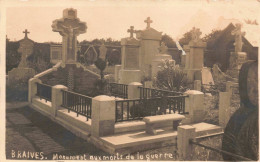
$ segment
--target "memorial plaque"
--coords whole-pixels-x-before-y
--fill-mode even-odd
[[[133,69],[131,70],[135,69],[138,70],[139,68],[139,57],[138,52],[139,54],[138,48],[128,48],[130,47],[126,48],[125,66],[125,69]]]

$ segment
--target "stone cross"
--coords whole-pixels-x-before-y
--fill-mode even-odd
[[[28,33],[27,29],[22,33],[25,33],[25,38],[20,41],[19,44],[18,52],[21,53],[21,60],[18,66],[18,68],[26,68],[28,67],[27,62],[27,57],[31,55],[33,51],[34,42],[32,40],[28,39],[27,33],[28,35],[29,31]]]
[[[99,48],[99,58],[103,59],[104,61],[106,58],[107,49],[106,46],[104,45],[104,41],[101,46]]]
[[[126,31],[130,33],[130,38],[133,38],[133,33],[135,33],[134,26],[130,26],[130,27],[131,28]]]
[[[202,33],[200,30],[200,29],[193,27],[191,31],[192,37],[192,41],[196,42],[200,41],[200,36]]]
[[[28,38],[27,34],[31,33],[26,29],[24,29],[26,30],[22,32],[25,33],[25,38]]]
[[[242,28],[241,24],[236,24],[236,28],[233,30],[231,34],[234,35],[235,35],[235,44],[234,42],[235,48],[235,52],[241,52],[242,50],[243,43],[242,40],[242,36],[245,36],[245,32],[242,32],[241,30],[241,26]]]
[[[162,42],[160,47],[159,48],[161,54],[166,54],[168,50],[168,48],[164,42]]]
[[[147,28],[146,26],[147,29],[150,28],[150,25],[153,21],[149,18],[151,17],[147,17],[147,19],[143,22],[147,23]]]
[[[85,22],[81,22],[77,16],[77,11],[76,9],[68,8],[70,9],[65,9],[63,12],[63,18],[59,19],[53,21],[52,28],[54,32],[59,32],[62,37],[63,37],[62,42],[62,61],[66,63],[72,63],[76,62],[77,56],[76,58],[77,48],[77,36],[86,32],[87,27]]]

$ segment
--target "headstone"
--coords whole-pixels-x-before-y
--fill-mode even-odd
[[[206,46],[206,43],[201,40],[200,35],[202,34],[198,28],[193,27],[192,31],[191,32],[192,36],[192,40],[189,42],[188,46],[185,46],[184,49],[188,51],[185,52],[187,53],[186,58],[185,69],[187,73],[187,76],[189,81],[193,81],[196,79],[201,78],[202,74],[197,75],[199,74],[197,73],[201,73],[202,70],[204,66],[204,50]],[[195,72],[197,76],[195,79],[195,74]]]
[[[104,41],[101,46],[99,48],[99,58],[103,59],[101,60],[106,60],[106,56],[107,50],[106,46],[104,45]]]
[[[242,45],[243,47],[242,37],[245,36],[245,32],[242,32],[241,29],[241,24],[236,24],[236,28],[233,30],[231,34],[235,36],[235,42],[234,44],[235,48],[235,52],[231,52],[229,61],[229,65],[228,74],[235,78],[238,78],[239,70],[244,62],[247,60],[247,54],[244,52],[242,52]]]
[[[88,65],[90,65],[94,64],[95,60],[96,61],[98,57],[98,55],[93,45],[90,45],[87,49],[84,54],[84,57]]]
[[[242,32],[241,29],[242,25],[240,24],[236,24],[236,26],[235,30],[233,30],[231,34],[234,35],[235,35],[235,42],[234,44],[235,48],[235,52],[241,52],[242,50],[243,43],[242,40],[242,36],[245,36],[245,32]]]
[[[19,45],[18,52],[21,53],[21,60],[18,66],[18,68],[14,68],[10,71],[8,73],[8,80],[9,84],[12,83],[14,83],[18,81],[27,81],[32,77],[35,75],[35,70],[31,68],[28,67],[27,62],[27,57],[31,55],[33,51],[34,43],[31,39],[28,38],[28,33],[27,29],[22,33],[25,33],[25,38],[19,41]]]
[[[77,36],[86,32],[87,27],[85,22],[81,22],[77,16],[77,10],[70,8],[69,9],[65,9],[63,12],[63,18],[59,19],[53,21],[52,28],[54,32],[59,32],[62,37],[62,61],[67,64],[68,63],[76,63],[77,57]]]
[[[130,37],[124,38],[121,41],[121,46],[122,46],[121,50],[122,56],[121,60],[122,64],[122,68],[121,68],[119,73],[120,73],[118,81],[123,84],[128,84],[132,82],[141,82],[140,59],[140,41],[139,41],[133,37],[133,33],[135,32],[133,26],[131,26],[130,29],[126,30],[130,33]]]
[[[140,58],[141,64],[140,62],[142,74],[142,78],[152,78],[152,67],[151,65],[153,61],[155,56],[159,53],[160,42],[162,37],[162,32],[159,32],[151,27],[151,23],[154,21],[152,21],[149,16],[144,22],[147,24],[145,29],[136,31],[136,36],[140,41],[140,46],[141,44],[140,51]]]

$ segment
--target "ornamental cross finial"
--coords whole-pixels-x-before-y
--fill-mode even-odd
[[[126,31],[130,33],[130,38],[133,38],[133,33],[135,33],[134,26],[130,26],[130,27],[131,28]]]
[[[147,28],[150,28],[150,25],[153,21],[149,18],[151,17],[147,17],[147,19],[143,22],[147,23]]]
[[[236,24],[236,28],[230,33],[235,36],[235,44],[234,42],[235,48],[235,52],[241,52],[242,50],[243,43],[242,38],[242,36],[245,36],[245,32],[242,32],[241,29],[242,25],[240,24]]]
[[[197,28],[193,27],[191,32],[192,36],[192,41],[197,42],[200,40],[200,36],[202,33],[199,28]]]
[[[26,29],[24,29],[26,30],[22,32],[25,33],[25,38],[28,38],[27,34],[31,33]]]

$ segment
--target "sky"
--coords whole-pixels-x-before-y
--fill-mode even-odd
[[[145,29],[146,25],[143,21],[149,16],[153,21],[151,27],[161,32],[168,34],[176,40],[180,39],[184,33],[188,31],[194,26],[200,28],[204,36],[216,28],[217,28],[221,17],[225,19],[237,19],[241,21],[245,19],[256,19],[259,23],[260,2],[256,0],[192,0],[173,1],[167,0],[145,0],[123,1],[113,0],[109,1],[93,0],[88,0],[84,1],[78,0],[73,1],[69,0],[52,1],[46,0],[27,0],[6,0],[5,5],[6,31],[7,37],[11,40],[19,40],[24,37],[23,30],[28,29],[30,33],[29,38],[36,42],[46,42],[50,41],[57,42],[61,42],[61,37],[58,32],[53,32],[51,26],[53,20],[61,18],[63,9],[71,7],[77,9],[79,19],[87,24],[87,32],[78,36],[78,41],[87,40],[92,40],[96,38],[110,38],[117,40],[129,36],[128,30],[130,26],[134,26],[136,30],[140,30]]]

